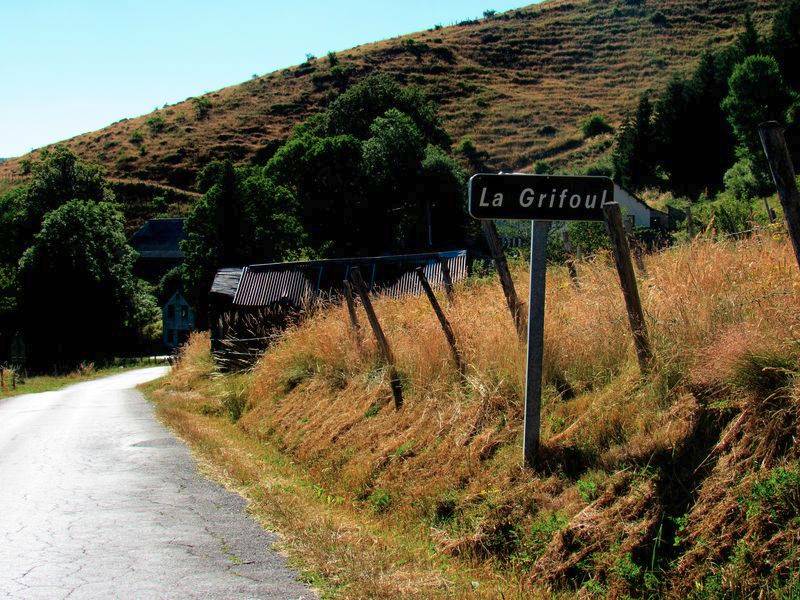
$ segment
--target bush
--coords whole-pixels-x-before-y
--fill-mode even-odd
[[[144,135],[139,130],[135,130],[130,136],[129,140],[132,144],[137,146],[141,145],[144,141]]]
[[[604,116],[596,114],[589,117],[582,125],[582,131],[585,138],[589,138],[608,133],[613,132],[613,127],[609,124]]]
[[[485,10],[483,13],[483,17],[486,19],[490,19],[497,15],[497,10],[493,10],[489,9],[491,10]]]
[[[146,120],[146,124],[150,130],[152,134],[157,134],[164,130],[166,125],[165,121],[161,115],[155,115]]]
[[[656,11],[650,18],[651,23],[659,27],[665,27],[669,25],[669,21],[665,14],[660,11]]]
[[[724,175],[724,181],[725,191],[738,201],[749,201],[757,196],[760,188],[759,184],[753,171],[753,166],[751,161],[747,159],[741,159],[732,166]]]
[[[203,97],[193,98],[192,101],[196,114],[197,118],[200,120],[206,118],[212,107],[212,103],[207,98]]]

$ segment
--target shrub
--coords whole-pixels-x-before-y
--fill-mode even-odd
[[[760,187],[753,170],[753,166],[751,161],[747,159],[741,159],[732,166],[724,175],[724,181],[725,191],[738,201],[749,201],[758,195]]]
[[[604,116],[596,114],[589,117],[582,125],[582,131],[585,138],[589,138],[612,132],[613,128],[608,122]]]
[[[669,25],[669,21],[666,15],[662,11],[658,11],[651,15],[650,19],[651,23],[659,27],[665,27]]]
[[[483,17],[486,19],[490,19],[496,16],[497,12],[496,10],[488,9],[490,10],[485,10],[483,13]]]
[[[374,511],[379,514],[386,512],[391,504],[391,496],[387,491],[381,488],[377,488],[369,495],[368,501]]]
[[[202,119],[206,118],[211,109],[212,105],[211,101],[204,97],[200,97],[196,98],[192,98],[192,102],[198,119]]]
[[[166,125],[165,121],[161,115],[155,115],[146,120],[146,124],[150,130],[152,134],[157,134],[164,130]]]
[[[330,67],[334,67],[338,65],[339,64],[339,60],[335,52],[331,51],[332,52],[328,52],[327,57]]]
[[[137,146],[141,145],[144,141],[144,135],[138,129],[130,135],[129,140],[132,144]]]

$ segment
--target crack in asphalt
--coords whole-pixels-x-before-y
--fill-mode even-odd
[[[247,514],[244,499],[201,476],[187,448],[156,420],[149,404],[133,387],[164,374],[163,368],[141,370],[76,385],[59,392],[19,396],[0,404],[0,599],[71,598],[259,598],[295,600],[317,598],[313,591],[299,581],[284,558],[273,549],[277,536],[266,531]]]

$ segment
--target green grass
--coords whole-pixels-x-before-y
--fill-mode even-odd
[[[0,390],[0,399],[10,398],[14,396],[52,391],[56,391],[73,384],[96,379],[121,373],[134,369],[155,365],[141,360],[136,360],[97,369],[94,368],[62,375],[45,375],[28,377],[22,384],[17,384],[15,389],[11,389],[11,381],[4,380],[5,388]],[[8,378],[8,370],[3,377]]]

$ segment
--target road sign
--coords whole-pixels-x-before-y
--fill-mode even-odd
[[[469,212],[476,219],[541,220],[552,221],[604,221],[603,206],[614,201],[614,183],[608,177],[531,175],[527,174],[477,174],[471,178],[469,189]]]

